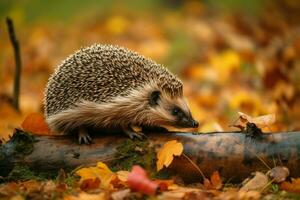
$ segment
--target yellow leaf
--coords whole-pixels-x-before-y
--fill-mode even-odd
[[[100,187],[105,189],[109,189],[113,187],[111,184],[111,182],[116,176],[116,174],[109,169],[104,163],[100,162],[98,162],[96,167],[92,167],[82,168],[77,171],[76,170],[76,174],[80,176],[81,178],[80,182],[81,181],[88,179],[94,179],[99,178],[101,182]]]
[[[157,157],[158,159],[156,165],[157,163],[157,171],[161,170],[163,167],[164,166],[168,167],[172,162],[173,160],[173,156],[179,156],[181,155],[183,151],[183,147],[182,143],[178,142],[176,141],[178,140],[173,140],[165,143],[163,147],[158,151]]]

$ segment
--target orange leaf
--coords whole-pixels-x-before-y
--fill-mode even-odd
[[[38,113],[32,113],[28,115],[22,123],[21,126],[24,131],[32,133],[39,135],[51,135],[51,133],[43,116],[44,115],[42,115]]]
[[[204,185],[206,189],[212,189],[217,190],[221,189],[223,185],[222,182],[221,178],[218,171],[216,171],[211,175],[210,180],[209,180],[205,178],[204,181]]]
[[[222,181],[220,175],[218,171],[215,171],[211,176],[211,182],[213,187],[218,190],[219,189],[221,189],[223,184],[222,185]]]
[[[300,193],[300,178],[296,178],[298,179],[292,179],[292,182],[286,182],[286,181],[281,183],[280,186],[281,189],[284,190],[291,192]]]
[[[150,180],[147,175],[145,170],[139,166],[133,166],[131,173],[128,175],[127,182],[128,185],[132,190],[137,191],[144,194],[151,195],[155,195],[159,187],[159,184],[155,182]]]
[[[181,155],[183,151],[183,147],[182,143],[178,142],[176,141],[178,140],[173,140],[165,143],[163,147],[158,151],[157,156],[158,159],[156,165],[157,163],[157,171],[161,170],[163,167],[164,166],[168,167],[172,162],[173,160],[173,156],[179,156]]]
[[[87,179],[83,180],[81,184],[80,185],[80,189],[84,191],[89,191],[87,190],[95,189],[99,188],[101,182],[99,178],[98,177],[95,179]]]

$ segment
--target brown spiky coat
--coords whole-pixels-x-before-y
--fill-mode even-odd
[[[55,71],[49,80],[45,92],[45,116],[51,130],[62,133],[84,125],[89,125],[99,127],[123,127],[131,125],[153,125],[162,123],[166,123],[171,120],[171,116],[165,112],[165,108],[159,108],[153,109],[148,105],[149,92],[156,90],[161,91],[164,97],[161,104],[170,105],[175,103],[185,105],[182,98],[182,82],[165,68],[151,60],[144,57],[135,52],[117,46],[96,44],[87,48],[82,49],[76,52],[65,60]],[[185,107],[188,113],[189,108]]]

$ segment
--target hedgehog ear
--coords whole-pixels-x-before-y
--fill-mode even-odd
[[[149,102],[150,106],[154,106],[158,105],[158,101],[160,98],[160,93],[161,95],[160,91],[155,91],[151,92],[149,99]]]

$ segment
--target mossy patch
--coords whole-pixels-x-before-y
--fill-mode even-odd
[[[16,180],[16,181],[35,180],[41,181],[42,180],[51,179],[55,179],[58,175],[58,171],[56,170],[40,171],[36,171],[29,168],[28,166],[24,165],[17,165],[13,167],[13,168],[5,179],[9,181]],[[72,181],[69,174],[68,174],[67,178],[69,178],[71,179],[67,181],[71,183]]]
[[[155,147],[147,140],[136,140],[126,139],[121,145],[117,147],[117,151],[114,156],[115,160],[110,163],[110,168],[114,171],[122,170],[126,170],[130,171],[134,165],[139,165],[145,169],[148,173],[150,177],[155,178],[161,178],[166,179],[170,177],[170,175],[167,170],[162,170],[158,172],[157,173],[156,166],[156,160],[157,162]]]
[[[28,180],[32,180],[30,179],[38,180],[42,180],[45,178],[43,177],[37,176],[33,171],[32,172],[28,166],[26,166],[16,165],[11,171],[8,176],[7,179],[10,180],[23,180],[21,181]]]
[[[154,147],[150,145],[149,141],[147,140],[136,140],[126,139],[121,145],[117,147],[117,151],[114,156],[115,160],[111,162],[110,166],[111,166],[112,169],[116,171],[121,170],[126,170],[130,171],[133,165],[139,165],[148,171],[153,171],[154,168],[155,170],[156,155]]]
[[[13,136],[7,145],[12,145],[15,154],[27,155],[31,153],[32,152],[34,147],[35,137],[32,135],[28,133],[23,132],[19,130],[17,130],[17,131]]]
[[[117,171],[118,170],[131,170],[132,166],[135,165],[139,165],[146,169],[150,169],[154,167],[155,166],[155,162],[156,156],[154,147],[150,147],[149,141],[145,140],[136,140],[126,139],[121,145],[117,147],[117,151],[114,156],[115,160],[111,163],[112,168]]]

